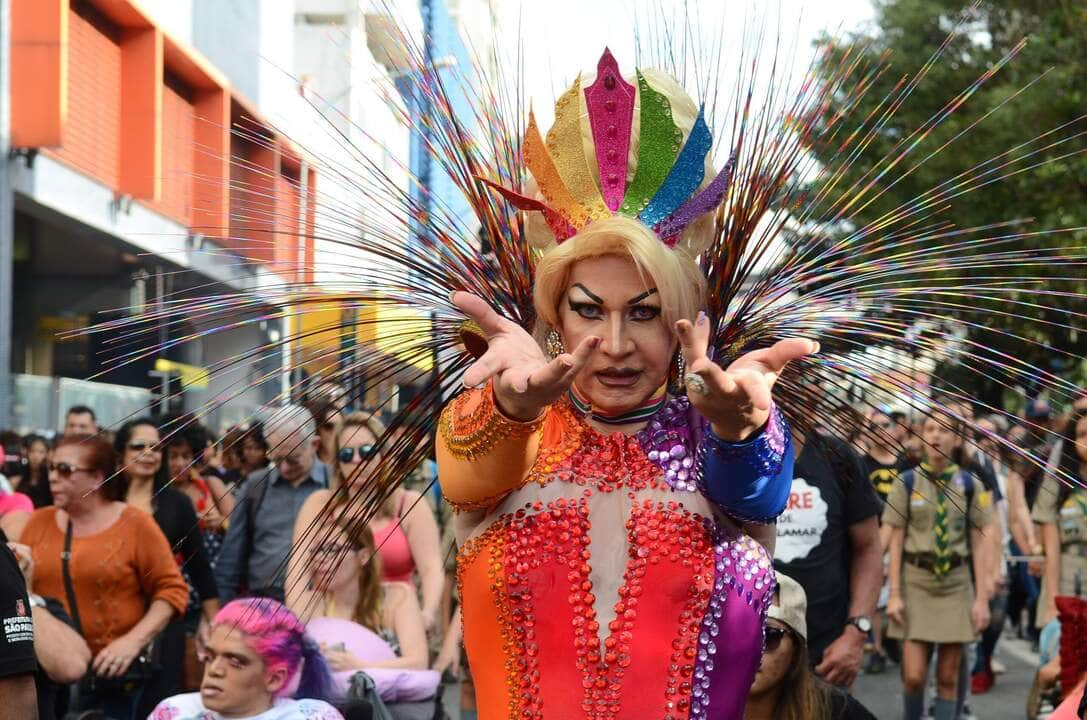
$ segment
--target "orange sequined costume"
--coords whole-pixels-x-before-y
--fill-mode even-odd
[[[499,718],[739,718],[761,654],[763,622],[774,586],[770,558],[762,547],[739,531],[730,509],[712,500],[712,482],[729,488],[729,497],[746,498],[759,482],[779,512],[792,475],[787,431],[776,409],[766,430],[754,441],[728,447],[708,434],[684,397],[673,399],[637,435],[603,434],[588,426],[565,400],[551,407],[536,423],[515,423],[496,411],[490,387],[461,394],[442,414],[437,457],[445,496],[458,510],[458,572],[465,644],[474,679],[480,720]],[[708,466],[704,456],[720,451],[727,465]]]

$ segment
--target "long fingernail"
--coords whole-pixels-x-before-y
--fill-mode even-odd
[[[593,336],[589,341],[589,348],[593,349],[597,348],[600,344],[602,340],[598,337]]]
[[[458,291],[454,290],[452,291],[451,291],[448,297],[450,303],[454,302],[455,295]]]
[[[812,353],[814,354],[819,353],[820,349],[820,343],[817,341],[814,342],[814,347]]]

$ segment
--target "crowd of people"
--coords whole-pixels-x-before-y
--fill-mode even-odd
[[[368,717],[370,706],[384,701],[402,718],[431,718],[438,712],[441,669],[459,670],[457,631],[450,632],[450,582],[443,560],[437,512],[426,487],[397,490],[369,523],[346,511],[333,532],[306,532],[320,507],[349,497],[350,483],[363,482],[359,467],[380,457],[381,420],[369,413],[344,414],[327,399],[305,405],[262,409],[248,426],[230,428],[217,438],[190,417],[136,418],[116,428],[99,428],[92,407],[72,407],[59,433],[4,437],[4,484],[0,492],[0,527],[13,554],[12,575],[25,587],[27,599],[5,615],[34,617],[31,655],[38,717],[171,718],[198,701],[230,718],[234,703],[246,706],[263,696],[273,717],[302,717],[285,702],[308,683],[290,680],[317,655],[327,677],[316,697],[333,702],[349,716]],[[230,683],[238,662],[272,662],[266,646],[277,645],[276,663],[284,667],[281,685],[262,695],[240,697]],[[266,638],[244,650],[231,638],[217,637],[216,629],[243,616],[242,631]],[[266,620],[251,623],[244,608],[259,608]],[[302,647],[292,654],[279,646],[279,636]],[[205,692],[210,682],[219,689],[216,701]],[[368,687],[352,678],[365,669]],[[5,575],[5,589],[13,592],[17,583]],[[435,477],[425,462],[420,477]],[[180,695],[204,687],[204,695]]]
[[[1057,415],[1044,400],[1031,403],[1017,424],[1009,425],[1002,413],[975,418],[972,404],[947,398],[942,411],[913,423],[903,412],[884,406],[835,414],[840,421],[800,443],[789,506],[778,520],[777,567],[799,579],[809,594],[809,650],[815,671],[830,682],[849,688],[859,672],[884,673],[895,662],[901,675],[903,718],[914,720],[928,715],[938,720],[971,717],[969,697],[990,692],[1003,669],[993,654],[1006,627],[1037,644],[1042,660],[1024,711],[1029,718],[1045,716],[1069,690],[1082,683],[1082,668],[1062,675],[1058,647],[1061,626],[1054,597],[1081,597],[1082,545],[1087,530],[1083,490],[1074,484],[1087,476],[1087,395],[1080,395],[1064,415]],[[1035,461],[1026,460],[1016,448],[1024,448]]]
[[[0,522],[30,601],[25,613],[34,618],[32,696],[41,719],[94,710],[107,719],[186,717],[176,708],[262,708],[295,718],[289,698],[311,698],[307,717],[336,717],[335,712],[369,713],[378,701],[402,718],[440,718],[441,673],[461,673],[459,624],[447,519],[433,499],[434,464],[427,459],[419,471],[420,487],[393,491],[367,523],[351,503],[388,436],[377,414],[341,411],[331,402],[263,409],[254,423],[214,436],[190,418],[134,419],[109,432],[96,426],[93,409],[75,406],[57,436],[6,437]],[[928,711],[935,720],[969,717],[969,695],[989,692],[1002,671],[993,653],[1007,624],[1038,644],[1041,656],[1030,713],[1057,701],[1060,683],[1077,682],[1060,668],[1057,596],[1080,596],[1087,559],[1087,494],[1039,468],[1018,460],[1011,446],[1024,445],[1072,478],[1087,471],[1087,397],[1081,397],[1065,416],[1056,416],[1043,402],[1032,404],[1020,425],[1007,427],[999,416],[974,418],[970,404],[948,403],[946,413],[912,425],[905,414],[883,406],[851,415],[846,426],[793,434],[795,462],[789,501],[778,522],[774,563],[780,583],[769,613],[762,660],[745,713],[746,718],[871,717],[848,693],[860,672],[878,674],[900,665],[904,718],[918,720]],[[248,645],[223,630],[230,622],[240,622]],[[472,711],[471,679],[465,673],[465,716]],[[244,689],[244,668],[267,681]],[[321,518],[335,518],[335,527],[318,529]]]

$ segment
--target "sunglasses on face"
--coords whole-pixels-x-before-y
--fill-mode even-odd
[[[766,626],[765,631],[764,653],[775,652],[780,646],[783,639],[789,632],[787,629],[774,626]]]
[[[127,449],[137,452],[159,452],[161,451],[157,444],[144,441],[133,441],[126,445]]]
[[[68,478],[75,472],[90,472],[92,468],[77,467],[65,462],[61,462],[59,463],[50,463],[48,466],[49,471],[57,473],[57,475],[63,478]]]
[[[363,444],[356,447],[344,447],[340,449],[338,457],[339,461],[343,463],[349,463],[354,461],[357,450],[359,461],[363,462],[371,459],[377,454],[377,450],[373,444]]]

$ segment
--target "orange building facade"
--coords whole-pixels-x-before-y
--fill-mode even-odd
[[[107,423],[143,409],[182,386],[178,377],[164,378],[154,364],[200,369],[274,342],[288,330],[274,301],[254,314],[268,319],[184,345],[169,341],[205,331],[198,318],[166,318],[130,342],[167,347],[162,353],[108,372],[108,358],[119,356],[118,336],[71,334],[75,330],[189,293],[231,293],[313,279],[317,172],[301,150],[276,129],[209,59],[165,29],[135,0],[10,0],[9,65],[8,93],[10,153],[8,165],[13,208],[11,228],[10,338],[10,367],[0,373],[0,385],[12,388],[10,405],[0,402],[0,427],[50,429],[69,404],[86,403],[102,410]],[[272,401],[283,388],[281,356],[271,352],[258,355],[239,373],[268,379],[262,386],[235,399],[232,416],[209,419],[224,423],[240,419],[260,403]],[[212,385],[156,405],[158,411],[191,410],[232,388]]]
[[[303,155],[261,118],[202,55],[169,37],[131,0],[13,0],[11,34],[11,146],[37,149],[114,190],[118,196],[127,196],[233,251],[289,277],[312,266],[312,211],[304,218],[301,194],[314,195],[317,175],[310,167],[303,183]]]

